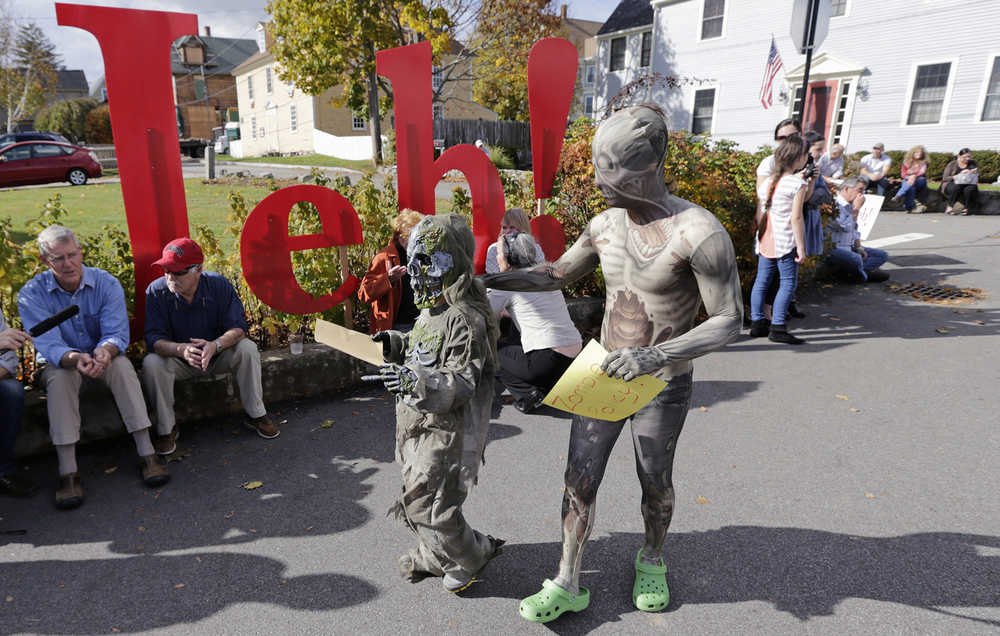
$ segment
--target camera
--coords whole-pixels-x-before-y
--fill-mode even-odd
[[[807,160],[802,172],[803,179],[809,179],[815,177],[817,173],[817,169],[815,165],[814,158],[810,155]]]

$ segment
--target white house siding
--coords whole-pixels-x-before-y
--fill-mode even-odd
[[[1000,0],[886,0],[876,3],[848,0],[847,15],[831,19],[828,35],[813,57],[825,55],[838,91],[847,80],[847,119],[841,135],[849,151],[864,150],[880,140],[890,149],[905,149],[921,143],[933,151],[954,151],[963,145],[981,149],[1000,147],[1000,122],[979,122],[990,65],[1000,51]],[[733,140],[749,150],[771,142],[775,123],[792,114],[792,100],[778,100],[784,81],[776,82],[773,105],[765,111],[758,96],[772,34],[784,63],[784,73],[790,73],[806,61],[794,48],[790,34],[792,0],[759,2],[726,0],[723,37],[700,41],[703,0],[654,0],[653,72],[709,81],[687,84],[678,89],[653,88],[648,97],[667,108],[675,128],[690,129],[695,90],[716,87],[712,135]],[[908,101],[917,64],[951,61],[952,65],[941,124],[907,125]],[[610,39],[618,34],[606,34],[599,37],[597,109],[639,74],[636,35],[630,35],[625,71],[608,73]],[[814,68],[810,82],[823,77],[823,64]],[[857,71],[866,90],[859,91]]]
[[[236,77],[242,147],[244,155],[250,157],[272,154],[313,153],[313,138],[314,98],[291,86],[280,81],[272,63],[243,71]],[[272,69],[272,90],[267,92],[266,69],[269,65]],[[249,97],[249,81],[252,81],[254,97]],[[293,105],[295,109],[295,120],[293,129],[292,112]],[[253,127],[256,123],[256,135]]]

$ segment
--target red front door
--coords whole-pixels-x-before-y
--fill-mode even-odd
[[[804,132],[813,131],[822,135],[827,141],[828,148],[835,104],[837,80],[822,82],[810,82],[808,89],[805,103],[803,127]]]

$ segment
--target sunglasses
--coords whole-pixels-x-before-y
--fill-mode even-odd
[[[164,274],[175,277],[180,277],[185,275],[194,269],[199,266],[196,264],[187,267],[179,271],[172,271],[164,269]]]

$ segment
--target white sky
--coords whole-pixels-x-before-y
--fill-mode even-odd
[[[198,15],[199,32],[203,34],[205,25],[211,27],[212,36],[254,39],[256,23],[269,17],[265,9],[268,0],[213,0],[207,3],[203,0],[89,0],[85,2],[73,2],[69,4],[84,4],[193,13]],[[19,19],[37,23],[55,45],[67,69],[83,69],[91,86],[104,74],[102,57],[95,37],[81,29],[60,26],[56,23],[54,0],[11,0],[13,13]],[[614,0],[564,0],[560,4],[567,4],[569,17],[599,21],[605,21],[617,4]],[[211,10],[198,10],[206,4],[211,4]]]

